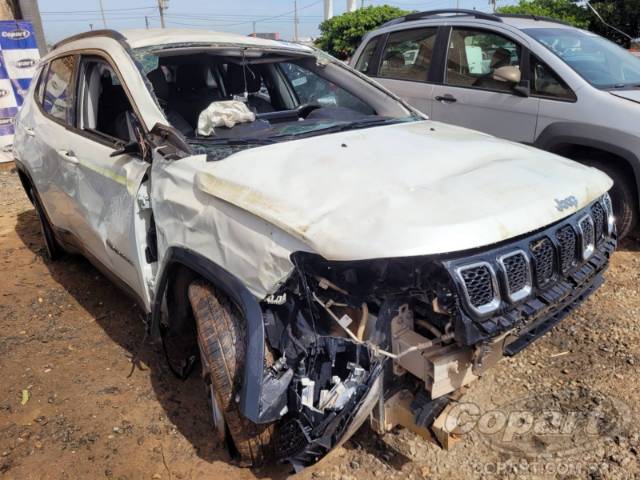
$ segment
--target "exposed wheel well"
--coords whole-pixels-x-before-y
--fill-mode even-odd
[[[196,272],[181,264],[174,264],[167,279],[166,294],[166,305],[170,322],[168,326],[172,334],[183,335],[196,335],[195,328],[195,320],[189,300],[188,295],[188,287],[196,279],[201,278]]]
[[[29,178],[22,170],[18,169],[17,168],[18,175],[22,185],[28,197],[33,205],[34,201],[32,194],[32,188],[34,188]]]
[[[602,149],[580,145],[568,144],[561,144],[553,147],[550,151],[557,154],[590,166],[596,166],[600,165],[615,169],[624,174],[625,178],[629,178],[629,183],[633,188],[636,200],[636,209],[640,200],[639,196],[639,190],[636,178],[635,172],[627,159]]]

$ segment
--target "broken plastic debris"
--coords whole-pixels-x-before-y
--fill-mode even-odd
[[[21,405],[24,405],[29,401],[30,395],[29,391],[27,389],[23,389],[22,392]]]

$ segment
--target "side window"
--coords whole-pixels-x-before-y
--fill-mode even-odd
[[[378,44],[379,36],[369,41],[362,51],[362,52],[356,63],[355,69],[363,73],[367,73],[369,69],[371,60]]]
[[[447,51],[447,63],[445,83],[448,85],[510,92],[514,85],[520,81],[520,69],[521,47],[513,41],[501,35],[482,30],[462,29],[454,28],[452,30]]]
[[[338,107],[347,108],[368,115],[375,114],[375,111],[367,104],[361,100],[334,83],[299,65],[292,63],[285,62],[280,64],[282,71],[298,97],[300,104],[314,104],[324,107]]]
[[[78,91],[79,100],[78,127],[82,130],[88,131],[98,135],[120,140],[127,142],[135,140],[134,126],[136,125],[133,108],[117,75],[111,66],[105,60],[94,57],[83,57],[80,72]]]
[[[378,76],[384,78],[426,82],[435,44],[437,28],[430,28],[409,30],[394,32],[389,35],[382,56],[382,62]]]
[[[74,108],[75,102],[73,88],[74,73],[77,61],[77,56],[68,56],[55,59],[52,61],[47,72],[44,88],[42,105],[44,112],[70,125],[74,124]]]
[[[531,55],[530,62],[531,95],[572,101],[576,100],[575,94],[565,82],[561,79],[547,66],[540,60]]]

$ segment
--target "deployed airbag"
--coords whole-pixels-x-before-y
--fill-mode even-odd
[[[236,100],[229,100],[227,101],[220,101],[211,103],[206,109],[201,112],[198,119],[197,131],[198,135],[209,136],[215,135],[215,128],[220,127],[225,127],[230,128],[239,123],[253,122],[256,118],[254,113],[252,113],[244,102]]]

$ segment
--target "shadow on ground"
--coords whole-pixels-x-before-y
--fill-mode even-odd
[[[82,256],[67,255],[57,262],[44,261],[53,279],[67,291],[94,318],[111,340],[127,351],[131,361],[131,369],[126,375],[136,375],[136,371],[148,368],[152,387],[156,397],[166,413],[167,417],[187,440],[194,446],[198,456],[208,462],[231,462],[230,458],[224,448],[216,442],[205,392],[198,368],[184,381],[178,379],[170,372],[160,345],[153,344],[145,339],[142,313],[132,300],[111,283]],[[29,210],[18,215],[15,230],[25,246],[37,255],[44,256],[45,251],[35,210]],[[251,471],[259,478],[286,478],[289,472],[284,466],[273,466]]]

